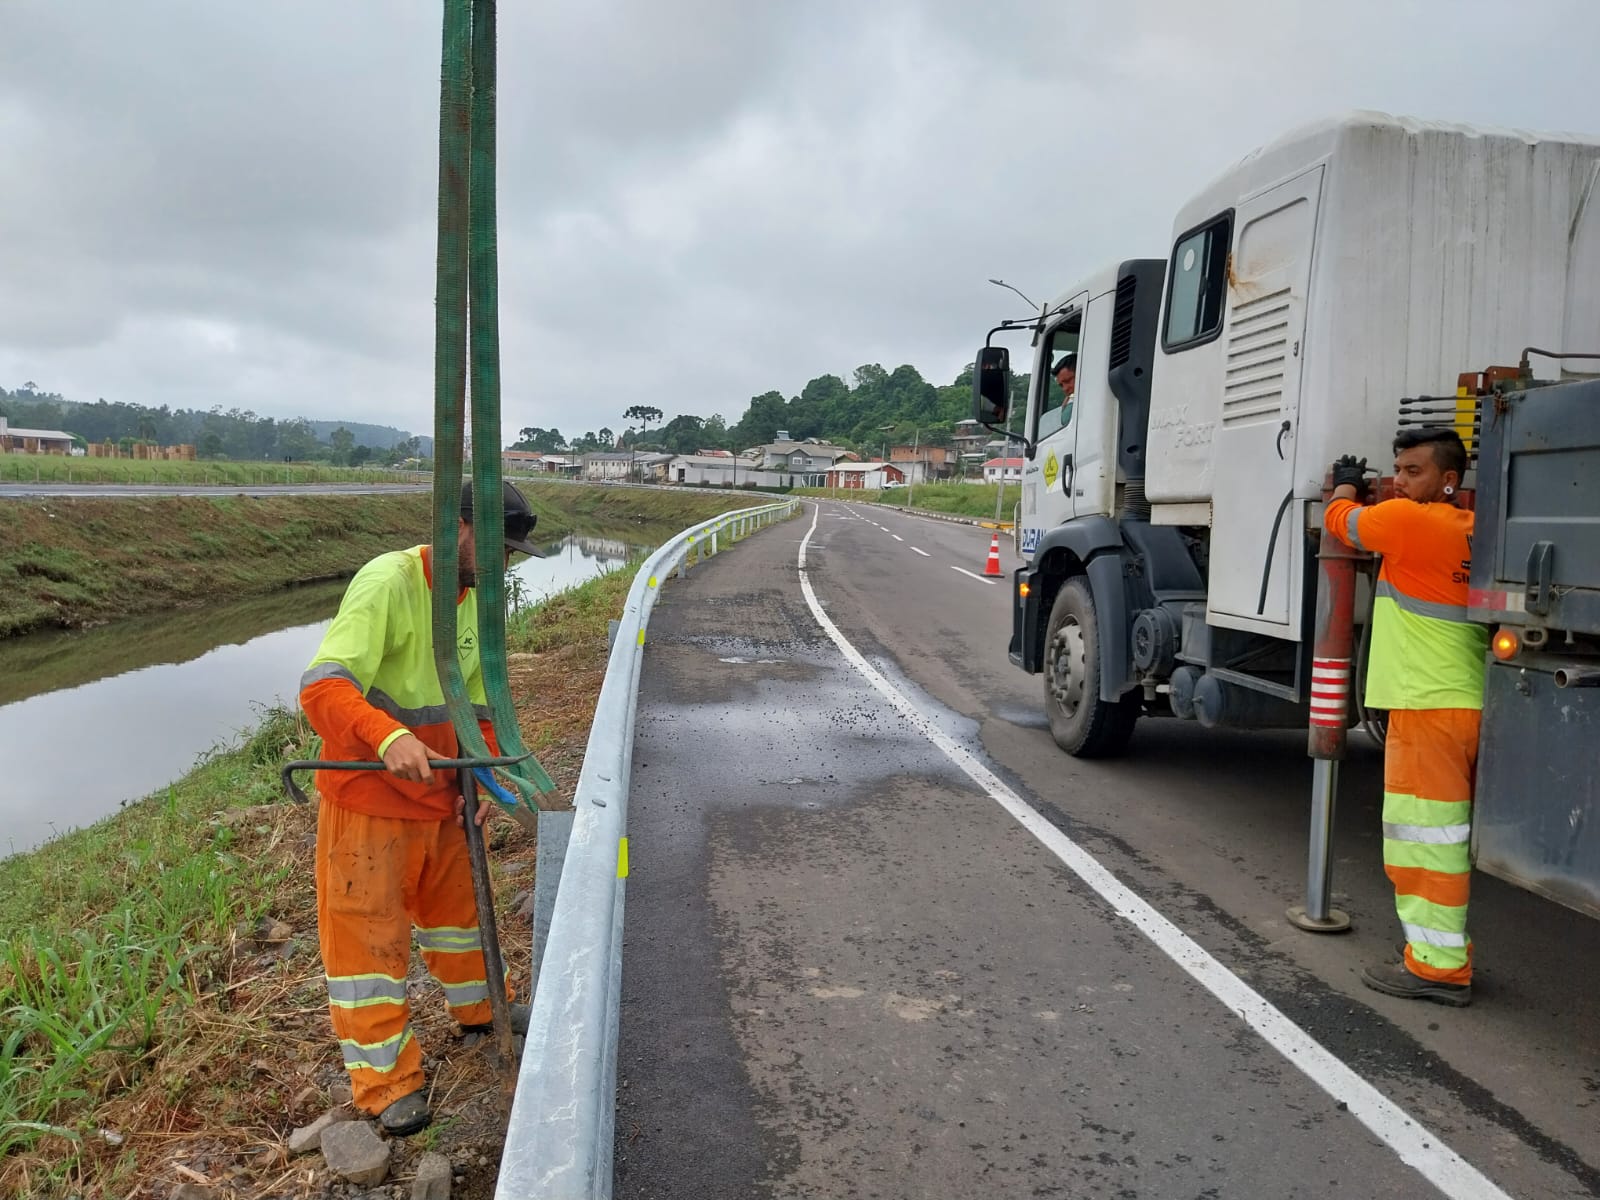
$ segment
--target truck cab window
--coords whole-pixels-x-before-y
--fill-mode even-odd
[[[1169,351],[1203,343],[1212,339],[1220,332],[1227,278],[1228,255],[1231,241],[1232,214],[1231,210],[1181,237],[1175,246],[1168,274],[1170,281],[1163,345]]]
[[[1036,441],[1070,424],[1076,400],[1077,353],[1081,338],[1082,312],[1072,312],[1049,331],[1040,360],[1040,395],[1039,414],[1035,432]],[[1061,381],[1064,377],[1071,391],[1064,390]],[[1061,371],[1063,366],[1070,369],[1066,372]]]

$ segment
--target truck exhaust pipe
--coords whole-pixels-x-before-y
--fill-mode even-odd
[[[1346,932],[1350,927],[1349,915],[1331,906],[1332,841],[1340,759],[1345,758],[1355,636],[1356,553],[1323,529],[1319,543],[1319,572],[1309,720],[1308,753],[1314,759],[1305,904],[1288,908],[1287,920],[1304,931],[1323,933]]]
[[[1559,688],[1577,688],[1600,687],[1600,669],[1571,667],[1563,667],[1554,670],[1554,683]]]

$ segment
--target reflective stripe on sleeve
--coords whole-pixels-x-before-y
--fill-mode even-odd
[[[1350,511],[1346,520],[1346,527],[1347,539],[1354,548],[1364,551],[1367,549],[1360,539],[1358,528],[1360,513],[1364,510],[1358,505]]]
[[[300,676],[300,691],[317,682],[332,679],[343,679],[353,684],[360,690],[365,690],[359,679],[343,664],[336,662],[321,662],[310,667]]]

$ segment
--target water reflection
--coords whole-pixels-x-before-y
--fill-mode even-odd
[[[314,652],[342,594],[343,583],[292,589],[247,601],[127,621],[93,630],[0,641],[0,763],[0,856],[31,847],[53,835],[104,817],[123,804],[149,794],[184,773],[198,756],[254,724],[263,705],[293,701],[301,668]],[[547,557],[514,564],[524,602],[533,602],[581,582],[630,557],[638,549],[626,541],[570,536],[547,546]]]

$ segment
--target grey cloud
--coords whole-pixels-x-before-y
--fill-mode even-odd
[[[875,5],[615,1],[501,6],[501,234],[506,426],[617,427],[630,402],[735,417],[751,395],[871,361],[914,363],[939,382],[954,375],[992,321],[1021,307],[984,281],[999,274],[1040,299],[1110,259],[1165,252],[1176,208],[1233,160],[1297,123],[1354,106],[1524,127],[1600,131],[1586,51],[1600,28],[1600,10],[1581,0],[1530,6],[1528,20],[1493,3],[1297,5],[1221,0],[1209,4],[906,0]],[[0,381],[33,378],[81,398],[212,404],[429,427],[438,55],[438,4],[79,0],[12,0],[0,21],[0,160],[8,165],[0,227]],[[1540,64],[1511,87],[1482,86],[1492,56]]]

